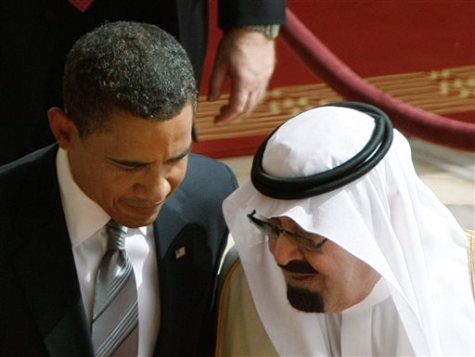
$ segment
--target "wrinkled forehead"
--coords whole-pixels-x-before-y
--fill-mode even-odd
[[[354,109],[328,106],[316,108],[303,113],[291,119],[281,126],[268,141],[262,162],[264,170],[270,174],[281,177],[290,177],[307,176],[326,171],[352,158],[363,148],[370,138],[374,128],[374,119],[366,114]]]

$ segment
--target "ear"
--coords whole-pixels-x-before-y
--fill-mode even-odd
[[[65,150],[69,149],[74,142],[79,136],[79,132],[76,126],[68,114],[61,109],[57,107],[52,107],[47,112],[50,128],[59,146]]]

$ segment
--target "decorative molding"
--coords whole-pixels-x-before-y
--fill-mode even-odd
[[[251,116],[238,123],[233,123],[223,126],[218,126],[213,123],[213,119],[219,112],[219,108],[227,102],[229,95],[223,95],[216,101],[208,102],[204,96],[200,98],[196,122],[197,129],[201,142],[220,139],[253,137],[266,135],[283,122],[295,115],[307,109],[320,105],[342,100],[344,99],[324,83],[309,84],[277,87],[267,91],[266,97],[262,103]],[[365,78],[369,83],[386,93],[407,103],[427,111],[442,115],[475,112],[475,66],[463,66],[457,67],[373,77]]]

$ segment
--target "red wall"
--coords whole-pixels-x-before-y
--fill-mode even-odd
[[[288,0],[288,6],[315,35],[321,40],[341,59],[351,68],[362,77],[401,73],[475,64],[475,0]],[[297,84],[315,83],[320,80],[302,64],[285,42],[281,38],[278,42],[278,64],[270,87]],[[216,0],[211,0],[210,3],[213,10],[210,47],[202,90],[205,93],[217,41],[222,34],[216,27]]]

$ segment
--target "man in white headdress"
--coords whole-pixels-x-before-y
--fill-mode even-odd
[[[393,129],[387,116],[377,108],[361,103],[338,103],[309,110],[286,122],[267,138],[256,153],[251,174],[252,181],[240,187],[224,202],[224,214],[237,248],[245,277],[221,305],[217,355],[344,356],[352,355],[365,356],[432,355],[475,356],[475,309],[467,241],[463,230],[444,206],[416,175],[411,159],[408,142],[398,131]],[[251,308],[258,316],[250,316],[246,301],[254,303]]]

